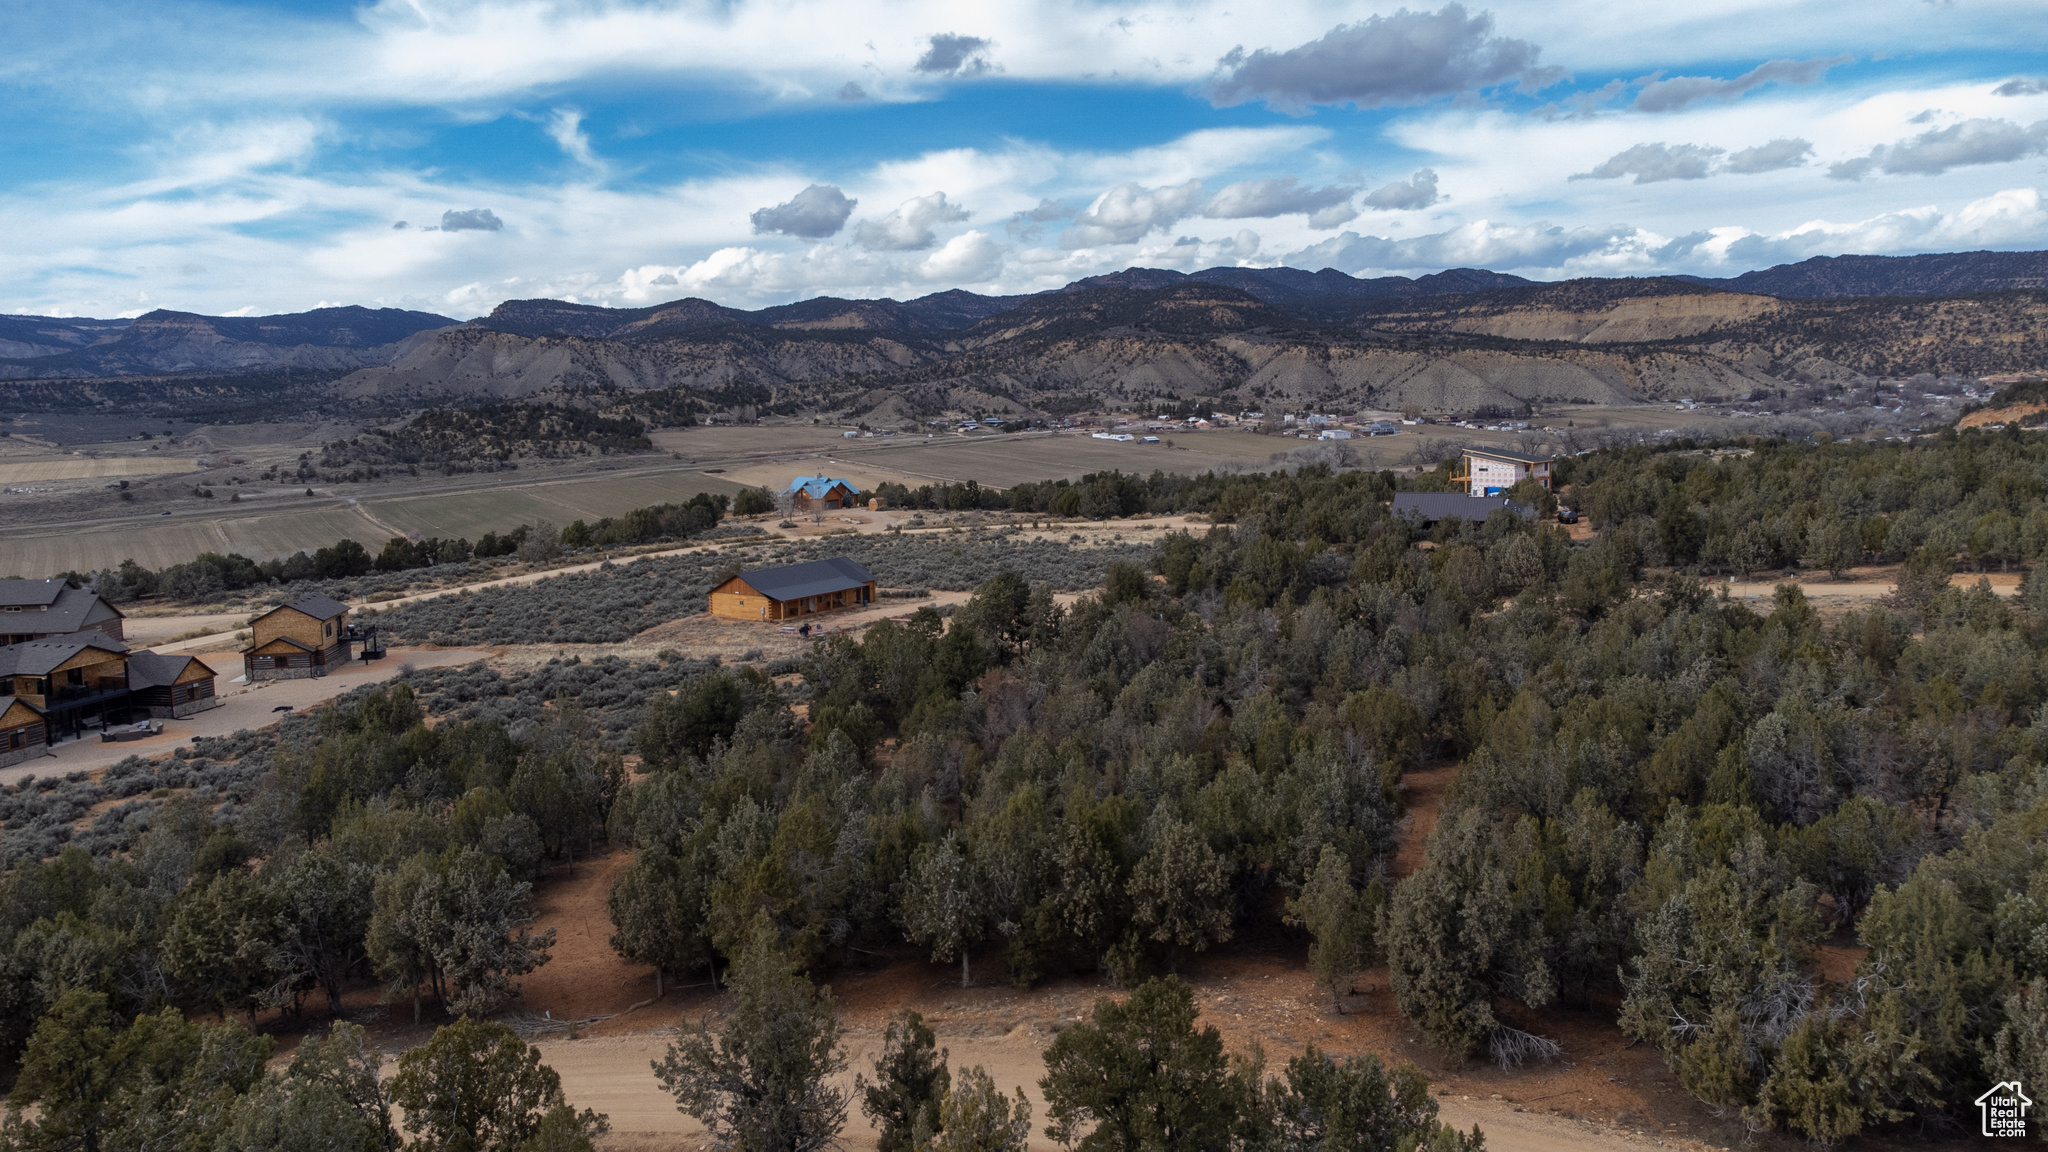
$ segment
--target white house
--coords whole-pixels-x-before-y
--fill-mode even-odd
[[[1552,458],[1534,456],[1503,449],[1468,448],[1463,451],[1462,472],[1452,479],[1464,485],[1469,496],[1500,495],[1524,480],[1535,480],[1548,490],[1552,483]]]

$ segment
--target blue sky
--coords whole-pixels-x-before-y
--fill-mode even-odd
[[[801,0],[647,3],[599,0],[380,0],[374,3],[22,2],[0,7],[0,36],[15,49],[0,65],[0,312],[113,316],[162,308],[257,315],[346,302],[476,316],[506,299],[543,296],[630,307],[693,295],[747,307],[821,295],[910,297],[951,288],[1021,293],[1128,266],[1289,265],[1375,275],[1478,265],[1541,279],[1676,272],[1722,275],[1823,254],[2048,248],[2048,61],[2048,5],[2014,0],[1696,0],[1683,6],[1585,0],[1408,7],[1367,3],[1087,2],[984,4]]]

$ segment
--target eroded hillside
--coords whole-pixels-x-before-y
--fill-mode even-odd
[[[597,387],[694,390],[745,393],[749,402],[877,414],[880,419],[971,406],[1057,409],[1079,403],[1222,396],[1247,405],[1330,404],[1448,410],[1539,402],[1625,403],[1678,398],[1723,399],[1796,383],[1924,372],[1978,374],[2027,367],[2047,359],[2048,293],[2025,291],[1956,298],[1786,299],[1732,292],[1679,280],[1581,281],[1423,297],[1324,297],[1276,303],[1226,285],[1188,278],[1157,288],[1100,288],[1034,296],[955,328],[935,330],[894,302],[823,300],[748,315],[695,300],[628,312],[521,301],[474,325],[427,335],[395,363],[354,373],[339,384],[345,395],[418,401],[446,395],[513,397]]]

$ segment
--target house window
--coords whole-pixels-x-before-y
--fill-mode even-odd
[[[82,686],[84,682],[82,669],[71,669],[66,674],[66,682],[68,686],[76,687]]]
[[[8,746],[10,750],[20,749],[24,744],[24,730],[20,729],[9,730],[8,737]]]

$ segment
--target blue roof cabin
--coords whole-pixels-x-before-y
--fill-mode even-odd
[[[800,511],[814,511],[818,509],[838,509],[855,507],[859,490],[847,480],[822,476],[799,476],[792,480],[785,490],[785,495],[791,495],[794,509]]]

